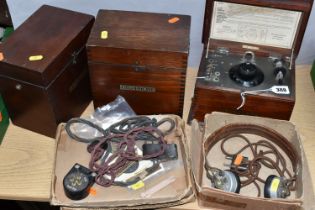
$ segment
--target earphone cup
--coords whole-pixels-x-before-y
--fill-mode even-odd
[[[266,198],[270,198],[272,197],[271,192],[272,182],[276,177],[275,175],[272,175],[268,176],[265,182],[264,189],[264,197]]]
[[[264,188],[264,194],[265,198],[285,198],[290,195],[290,191],[286,185],[285,182],[285,177],[280,177],[273,175],[271,175],[267,177]]]
[[[237,187],[235,193],[240,193],[241,185],[240,177],[236,174],[234,173],[237,183]]]
[[[235,173],[227,170],[225,171],[224,172],[224,176],[225,176],[227,181],[226,188],[224,190],[228,192],[230,192],[239,193],[240,191],[241,185],[239,176]]]

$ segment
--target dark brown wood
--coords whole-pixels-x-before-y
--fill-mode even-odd
[[[89,60],[110,63],[121,63],[123,60],[125,64],[136,64],[133,62],[138,61],[140,65],[157,65],[167,67],[173,67],[177,64],[180,68],[184,67],[181,58],[188,54],[189,44],[190,16],[166,14],[160,14],[136,12],[105,10],[100,10],[97,16],[96,21],[92,30],[87,44],[90,55]],[[155,54],[147,54],[150,53],[166,53],[169,54],[161,59],[155,58]],[[100,39],[101,32],[105,30],[108,31],[108,39]],[[167,21],[175,17],[179,18],[178,22],[171,24]],[[106,55],[101,55],[100,51],[93,53],[98,47],[102,49],[107,49],[102,51]],[[116,51],[108,51],[108,49],[116,49]],[[128,56],[136,56],[133,58],[129,59]],[[158,60],[157,62],[151,61],[153,59]],[[111,54],[115,52],[115,56]]]
[[[241,103],[240,91],[226,90],[211,88],[206,89],[196,86],[194,98],[192,100],[192,107],[189,114],[189,119],[196,119],[203,122],[205,114],[217,111],[236,114],[257,116],[273,118],[287,120],[289,120],[295,103],[295,99],[293,98],[282,99],[271,94],[265,94],[257,96],[255,95],[250,95],[246,96],[246,102],[245,106],[241,109],[237,111],[237,108]]]
[[[64,67],[65,63],[72,59],[72,54],[80,49],[87,38],[93,21],[91,16],[80,13],[44,5],[27,19],[6,41],[3,46],[4,59],[0,66],[5,65],[11,66],[12,69],[8,70],[5,68],[0,72],[6,75],[17,79],[24,80],[40,85],[47,85],[60,73],[60,68]],[[44,59],[36,62],[31,62],[28,60],[31,55],[43,55]],[[15,68],[17,66],[20,68]]]
[[[0,26],[6,27],[8,26],[12,26],[12,24],[11,15],[8,7],[7,2],[6,0],[1,0],[0,3]]]
[[[289,86],[290,88],[291,94],[287,96],[283,95],[279,96],[270,92],[262,93],[258,95],[246,95],[246,104],[239,110],[236,109],[242,104],[241,95],[242,88],[237,89],[224,87],[224,84],[220,85],[210,85],[200,80],[196,80],[196,82],[191,107],[189,112],[188,121],[189,123],[192,119],[196,119],[199,121],[203,121],[206,114],[216,111],[244,115],[248,115],[266,117],[285,120],[289,120],[291,116],[295,103],[295,64],[293,64],[290,74],[291,74],[291,78]],[[203,54],[200,67],[198,71],[198,77],[205,76],[205,69],[203,68],[205,60]]]
[[[136,113],[147,114],[167,114],[171,113],[179,115],[182,115],[183,102],[184,98],[185,80],[186,73],[185,69],[165,69],[154,67],[138,70],[137,67],[95,63],[90,63],[89,68],[90,72],[90,76],[93,80],[92,90],[92,94],[94,97],[94,103],[95,107],[101,106],[115,99],[116,95],[122,95],[131,106]],[[149,92],[138,90],[122,90],[121,85],[132,87],[138,87],[155,88],[154,92]]]
[[[164,113],[182,115],[183,108],[184,92],[189,44],[190,17],[184,15],[162,14],[105,10],[100,10],[88,41],[87,45],[89,61],[89,66],[94,106],[97,107],[106,104],[115,99],[117,95],[121,95],[125,97],[128,102],[137,114],[157,114]],[[101,39],[101,35],[102,31],[107,31],[108,35],[107,39]],[[171,18],[179,18],[175,23],[168,23]]]
[[[216,0],[222,2],[228,2],[248,5],[265,7],[281,9],[287,10],[300,11],[302,12],[302,17],[300,22],[300,26],[297,33],[296,38],[294,47],[293,45],[295,58],[298,55],[302,42],[308,21],[313,4],[313,0],[265,0]],[[210,33],[211,20],[212,18],[213,4],[215,0],[207,0],[206,2],[203,31],[202,41],[206,49],[208,40]],[[257,47],[262,47],[262,51],[277,52],[284,55],[283,51],[287,52],[285,54],[289,56],[291,55],[291,49],[286,51],[284,49],[269,47],[265,47],[259,46]],[[244,43],[235,43],[233,48],[240,49]],[[231,42],[226,42],[223,46],[221,42],[221,47],[230,47]],[[212,46],[213,39],[209,41],[211,41],[211,47],[215,47],[215,45]]]
[[[7,106],[10,117],[13,123],[24,128],[52,137],[55,136],[57,125],[61,122],[66,122],[70,117],[79,116],[91,100],[86,51],[84,47],[94,20],[93,16],[44,5],[38,10],[15,31],[7,40],[3,45],[4,60],[0,64],[0,89]],[[27,58],[32,55],[44,55],[43,60],[30,62]]]
[[[216,111],[236,114],[257,116],[274,118],[278,119],[289,120],[295,103],[295,65],[293,65],[290,73],[291,73],[290,87],[291,94],[287,96],[283,95],[280,97],[270,92],[263,93],[258,95],[246,95],[246,104],[239,110],[236,109],[241,105],[241,88],[237,89],[233,88],[228,88],[223,85],[210,85],[198,79],[196,82],[191,108],[189,114],[188,121],[195,119],[203,122],[205,114]],[[201,67],[204,66],[205,59],[202,60],[198,73],[198,77],[205,76],[205,69]]]

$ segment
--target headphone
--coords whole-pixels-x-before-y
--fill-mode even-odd
[[[257,182],[261,182],[264,183],[264,197],[269,198],[285,198],[290,195],[290,191],[294,191],[296,187],[296,179],[298,170],[301,164],[300,163],[301,158],[293,146],[283,135],[272,129],[261,125],[242,123],[235,123],[226,125],[213,132],[206,140],[204,143],[205,165],[206,173],[211,182],[213,187],[219,189],[229,192],[239,193],[241,188],[253,183],[258,191],[258,198],[260,195],[260,188]],[[207,157],[208,154],[212,147],[221,141],[221,150],[231,162],[230,169],[228,170],[222,170],[211,166]],[[234,137],[238,137],[247,143],[247,144],[234,154],[231,154],[225,151],[224,147],[225,143]],[[265,181],[259,177],[259,172],[263,167],[265,167],[277,170],[278,175],[269,175]],[[286,161],[282,154],[278,150],[275,146],[276,145],[283,150],[290,160],[293,168],[293,175],[286,166]],[[243,135],[245,134],[251,134],[265,138],[262,140],[252,142]],[[254,158],[250,161],[248,157],[244,157],[241,153],[247,149],[251,150]],[[275,162],[270,156],[272,153],[276,159]]]

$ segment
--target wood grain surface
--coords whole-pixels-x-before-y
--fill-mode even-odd
[[[55,140],[17,127],[11,124],[0,148],[0,199],[25,200],[49,201],[50,197],[50,187],[52,170],[54,163]],[[310,79],[310,66],[297,66],[297,79],[296,83],[297,89],[297,99],[291,121],[296,124],[301,134],[304,148],[313,180],[312,187],[315,188],[315,143],[314,139],[315,133],[315,92]],[[189,68],[188,71],[188,78],[186,82],[186,90],[184,110],[184,119],[187,119],[190,104],[190,100],[192,96],[197,70]],[[197,203],[196,202],[172,208],[173,209],[198,209]],[[91,114],[93,105],[91,104],[83,114],[85,116]]]
[[[43,5],[22,24],[15,31],[3,44],[3,52],[4,58],[0,63],[1,69],[0,73],[14,78],[41,85],[47,85],[59,74],[60,70],[72,58],[72,54],[75,50],[79,50],[86,42],[89,32],[94,21],[94,17],[89,15],[50,6]],[[33,62],[29,61],[29,56],[35,56],[40,54],[44,57],[40,60]],[[11,70],[6,72],[2,67],[7,65],[15,67]],[[36,76],[38,80],[34,78]]]
[[[14,124],[51,137],[55,137],[55,131],[59,123],[81,114],[91,101],[90,86],[88,74],[87,56],[85,49],[85,45],[94,20],[93,16],[49,6],[43,5],[16,30],[2,46],[4,58],[0,63],[0,91],[5,102],[10,118]],[[32,62],[27,59],[31,55],[43,55],[43,60]]]
[[[190,16],[184,15],[151,13],[143,12],[135,12],[111,10],[100,10],[97,15],[96,20],[87,43],[88,46],[101,46],[107,48],[129,49],[155,51],[188,53],[189,44]],[[108,35],[106,39],[101,39],[100,36],[102,31],[107,31]],[[169,22],[173,18],[177,18],[176,22]]]
[[[145,115],[154,114],[174,114],[182,116],[184,99],[184,94],[186,73],[186,69],[177,69],[171,68],[165,69],[157,67],[146,68],[138,72],[137,67],[117,65],[113,65],[98,63],[89,63],[89,68],[92,87],[93,102],[96,107],[106,104],[114,100],[119,95],[124,97],[137,114]],[[144,89],[140,91],[133,89],[135,87]]]

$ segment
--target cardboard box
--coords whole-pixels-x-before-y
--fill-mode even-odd
[[[0,145],[2,141],[8,127],[9,123],[9,117],[3,101],[1,95],[0,96]]]
[[[216,113],[205,116],[205,128],[201,130],[201,128],[195,119],[192,123],[191,135],[193,140],[190,142],[191,156],[192,171],[196,187],[196,194],[199,205],[203,207],[207,207],[225,209],[233,209],[256,210],[266,209],[270,210],[277,209],[289,210],[296,209],[304,209],[308,210],[314,208],[314,193],[312,187],[311,180],[308,166],[300,138],[295,126],[291,122],[265,118]],[[249,187],[247,189],[241,190],[241,194],[229,193],[210,187],[210,183],[206,176],[204,168],[204,143],[209,136],[215,131],[220,128],[231,123],[248,123],[261,125],[277,131],[290,141],[300,157],[300,164],[298,165],[297,180],[297,190],[291,193],[290,197],[283,199],[271,199],[260,197],[261,198],[255,197],[258,191]],[[221,150],[218,148],[210,150],[209,156],[206,157],[217,163],[222,163],[223,159]],[[261,176],[268,176],[269,172],[265,171]],[[236,142],[230,147],[235,148],[235,146],[240,143]],[[229,168],[221,166],[224,170]],[[291,161],[287,160],[287,164]]]
[[[62,183],[64,177],[75,163],[79,163],[84,166],[88,166],[90,155],[86,150],[87,144],[78,142],[69,138],[64,128],[64,124],[60,124],[57,134],[57,144],[56,159],[53,176],[52,188],[52,197],[51,204],[70,207],[86,207],[133,209],[156,208],[178,205],[192,201],[194,198],[190,173],[190,166],[186,138],[184,130],[184,121],[180,118],[174,115],[160,115],[152,117],[159,119],[166,117],[170,117],[174,119],[176,123],[175,131],[164,137],[168,143],[176,143],[178,152],[178,160],[167,161],[165,167],[170,168],[160,176],[156,176],[145,183],[145,187],[135,190],[129,189],[125,187],[113,186],[106,188],[100,186],[96,184],[92,185],[95,193],[81,200],[75,201],[71,200],[65,196]],[[146,192],[170,177],[175,177],[175,180],[159,191],[155,193],[149,198],[143,198],[140,194]],[[163,126],[160,127],[163,131]]]
[[[313,189],[307,186],[312,186],[309,170],[304,152],[299,135],[294,125],[287,121],[278,120],[266,118],[247,116],[220,113],[206,114],[204,126],[200,126],[198,122],[194,120],[190,128],[184,129],[184,122],[178,117],[172,115],[172,118],[176,119],[177,125],[176,133],[171,136],[167,137],[168,141],[173,141],[177,138],[181,156],[184,164],[181,173],[177,169],[167,176],[172,174],[176,176],[176,182],[155,194],[149,199],[139,199],[139,192],[133,191],[130,195],[130,191],[116,187],[112,187],[104,190],[97,196],[88,198],[75,202],[66,198],[61,185],[63,178],[75,162],[79,162],[86,166],[89,156],[85,151],[86,145],[69,139],[64,129],[64,125],[59,126],[57,141],[56,163],[52,186],[52,199],[51,203],[54,205],[61,205],[63,210],[78,209],[83,210],[95,207],[102,209],[110,208],[133,209],[158,208],[173,206],[185,203],[193,200],[192,188],[194,191],[194,195],[197,199],[199,206],[205,208],[257,210],[265,209],[272,210],[280,209],[284,210],[303,209],[308,210],[315,206]],[[290,141],[297,152],[297,156],[301,163],[298,167],[297,184],[297,190],[291,192],[291,196],[286,199],[276,199],[260,198],[256,197],[257,190],[250,188],[246,190],[241,189],[241,194],[229,193],[216,189],[210,187],[210,182],[206,177],[204,169],[204,158],[203,144],[206,138],[216,130],[229,123],[251,123],[260,125],[274,129]],[[222,153],[218,148],[210,153],[212,159],[219,164],[223,161]],[[270,175],[270,171],[264,171],[261,176],[266,176]],[[157,183],[165,179],[164,175],[156,180]],[[285,155],[287,164],[291,162]],[[96,186],[96,192],[100,191],[100,187]],[[288,168],[292,170],[292,166],[288,164]],[[236,143],[231,146],[234,147],[239,143]],[[160,117],[169,115],[158,115]],[[227,169],[222,166],[222,170]],[[192,187],[191,180],[194,182]],[[190,157],[186,156],[190,153]]]

